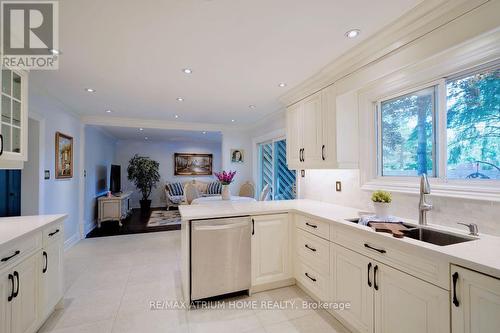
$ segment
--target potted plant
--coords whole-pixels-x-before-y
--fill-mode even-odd
[[[129,162],[127,170],[128,176],[128,180],[134,183],[141,193],[142,195],[142,200],[140,200],[141,211],[144,215],[149,212],[151,205],[151,200],[149,200],[152,190],[160,180],[159,167],[159,163],[147,157],[139,156],[137,153]]]
[[[236,171],[231,171],[225,172],[227,171],[222,171],[221,173],[217,173],[217,172],[214,173],[215,175],[223,186],[222,193],[221,191],[222,199],[225,200],[230,200],[231,196],[229,186],[232,182],[236,173]]]
[[[373,202],[376,216],[380,218],[384,218],[389,216],[389,211],[390,205],[392,201],[392,194],[386,191],[378,190],[373,193],[371,199]]]

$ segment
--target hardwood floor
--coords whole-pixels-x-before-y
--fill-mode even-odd
[[[104,237],[130,234],[143,233],[156,232],[163,231],[180,230],[180,224],[154,227],[147,227],[148,220],[152,211],[162,209],[152,209],[150,213],[145,215],[141,214],[141,209],[133,209],[131,215],[126,219],[122,221],[123,227],[119,226],[117,221],[110,221],[101,223],[101,228],[97,228],[97,227],[87,234],[86,238]]]

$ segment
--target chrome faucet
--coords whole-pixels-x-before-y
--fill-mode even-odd
[[[430,185],[426,174],[425,173],[421,175],[420,184],[420,189],[419,212],[419,225],[427,225],[427,211],[428,211],[432,210],[433,206],[425,200],[426,198],[425,194],[430,194],[431,192]]]

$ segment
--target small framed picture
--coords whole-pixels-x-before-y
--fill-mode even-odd
[[[58,179],[73,178],[73,137],[63,134],[59,132],[56,132],[55,141],[55,167],[55,178]]]
[[[231,162],[234,163],[243,163],[244,161],[244,150],[242,149],[231,149]]]

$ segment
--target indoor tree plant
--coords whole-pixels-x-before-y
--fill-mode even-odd
[[[225,200],[230,200],[231,194],[229,188],[229,186],[232,182],[236,173],[236,171],[231,171],[225,172],[227,171],[222,171],[221,173],[217,173],[217,172],[214,173],[215,175],[223,186],[222,193],[221,191],[222,199]]]
[[[159,167],[159,163],[147,157],[140,156],[137,154],[130,159],[127,170],[128,176],[128,180],[134,183],[141,193],[142,195],[142,200],[140,200],[141,210],[143,214],[149,212],[151,205],[151,200],[149,200],[152,190],[160,180]]]
[[[389,211],[390,205],[392,201],[392,196],[390,192],[380,190],[376,190],[378,191],[373,192],[371,199],[374,205],[375,211],[376,216],[380,218],[384,218],[389,216]]]

